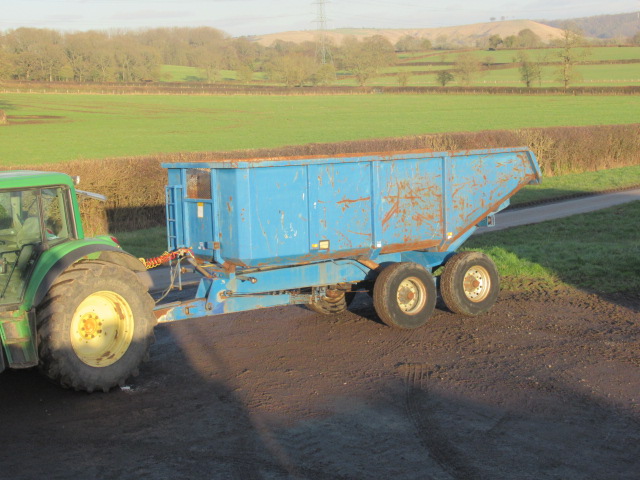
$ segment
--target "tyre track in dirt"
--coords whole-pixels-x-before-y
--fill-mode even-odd
[[[480,480],[484,478],[471,462],[465,453],[455,446],[446,433],[432,417],[429,412],[428,404],[429,390],[430,365],[410,363],[401,366],[400,371],[404,371],[404,379],[406,387],[404,403],[407,414],[415,428],[416,433],[421,444],[442,469],[455,480],[475,479]]]

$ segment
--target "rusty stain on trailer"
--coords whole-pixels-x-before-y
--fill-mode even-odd
[[[440,203],[441,193],[440,187],[432,182],[437,176],[432,177],[426,176],[417,176],[410,180],[397,181],[387,184],[387,192],[395,191],[395,193],[383,196],[384,201],[390,205],[381,222],[383,231],[387,231],[392,224],[391,219],[396,220],[393,224],[404,231],[404,241],[411,241],[412,237],[410,231],[416,226],[421,226],[425,223],[439,221],[435,213],[430,215],[426,213],[432,211],[431,206]],[[408,220],[418,221],[417,225]]]
[[[342,200],[337,202],[337,204],[342,206],[342,210],[344,211],[351,206],[351,204],[362,202],[370,201],[372,197],[361,197],[363,198],[353,199],[346,199],[346,198]],[[363,212],[365,211],[363,208]]]
[[[525,174],[521,179],[519,184],[512,190],[510,192],[489,205],[483,212],[483,213],[474,218],[471,222],[467,222],[466,227],[461,229],[453,236],[443,241],[439,246],[437,250],[440,251],[447,251],[448,247],[469,231],[470,229],[475,227],[479,222],[483,220],[491,213],[497,210],[500,205],[507,199],[514,195],[526,185],[539,179],[536,174]]]

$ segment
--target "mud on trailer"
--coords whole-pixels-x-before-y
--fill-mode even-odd
[[[202,275],[194,299],[155,307],[144,286],[145,264],[122,251],[110,237],[84,238],[73,182],[66,175],[37,172],[7,172],[0,174],[0,327],[4,349],[0,367],[24,368],[38,365],[45,375],[64,386],[80,390],[108,390],[136,374],[139,365],[147,356],[157,318],[162,322],[282,305],[303,304],[322,314],[335,314],[346,310],[357,291],[370,292],[378,317],[389,326],[410,329],[424,326],[434,311],[438,291],[449,310],[466,315],[481,315],[495,303],[499,289],[499,275],[491,258],[477,252],[455,252],[479,226],[492,224],[494,214],[508,206],[510,197],[525,185],[540,182],[541,175],[535,156],[526,147],[458,152],[419,151],[395,153],[166,164],[168,179],[166,198],[168,248],[171,253],[171,283],[179,288],[181,274],[192,269]],[[438,278],[432,274],[444,266]]]

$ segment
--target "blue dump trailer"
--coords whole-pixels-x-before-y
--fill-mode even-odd
[[[166,203],[169,252],[182,251],[185,255],[172,263],[172,277],[185,271],[185,260],[202,275],[194,300],[161,306],[159,322],[293,304],[304,304],[318,312],[329,314],[344,312],[357,292],[370,292],[378,317],[388,325],[409,329],[425,324],[434,311],[438,292],[450,311],[473,316],[487,311],[497,299],[500,278],[491,258],[476,252],[455,252],[479,226],[491,226],[496,212],[508,207],[510,198],[526,184],[539,183],[541,175],[534,153],[525,148],[497,149],[449,152],[417,151],[352,155],[176,163],[162,164],[168,171]]]

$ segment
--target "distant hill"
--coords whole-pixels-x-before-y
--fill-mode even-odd
[[[521,30],[530,29],[545,42],[561,37],[561,29],[529,20],[511,20],[505,21],[482,23],[460,26],[417,29],[363,29],[359,28],[327,30],[326,35],[335,44],[339,45],[345,37],[350,36],[361,38],[377,35],[382,35],[394,44],[403,36],[408,35],[428,39],[434,44],[444,40],[447,44],[460,45],[473,45],[479,40],[485,39],[495,34],[503,38],[512,35],[517,35]],[[316,40],[316,31],[311,30],[307,31],[291,31],[251,37],[256,41],[265,46],[270,46],[277,40],[299,43]]]
[[[579,27],[583,32],[585,36],[604,39],[609,38],[624,38],[631,37],[640,31],[640,11],[633,13],[629,13],[609,15],[603,15],[579,18],[568,20],[558,20],[550,21],[542,20],[539,22],[553,27],[562,28],[566,22],[572,23]]]

